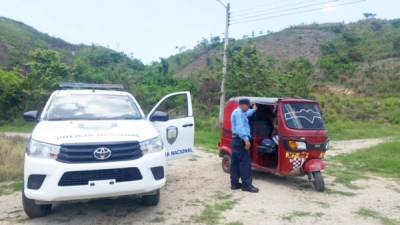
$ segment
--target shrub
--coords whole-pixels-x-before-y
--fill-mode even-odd
[[[0,70],[0,120],[5,120],[13,118],[16,112],[19,111],[22,106],[23,99],[22,84],[23,79],[13,72],[8,72]]]
[[[400,55],[400,37],[398,37],[394,39],[393,44],[393,50],[394,50],[396,55]]]

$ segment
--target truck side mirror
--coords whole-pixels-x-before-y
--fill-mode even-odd
[[[38,118],[38,112],[39,111],[36,110],[32,111],[24,112],[23,116],[25,121],[32,122],[37,122]]]
[[[169,120],[169,115],[167,113],[160,111],[155,111],[150,117],[150,121],[160,121],[164,122]]]

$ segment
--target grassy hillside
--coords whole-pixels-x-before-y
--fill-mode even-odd
[[[231,39],[231,49],[241,45],[247,40],[251,40],[266,57],[270,57],[280,61],[291,61],[299,59],[306,59],[315,64],[320,56],[320,44],[338,37],[345,25],[340,23],[333,23],[331,24],[321,24],[294,26],[275,33],[272,33],[251,38],[247,36],[240,40]],[[202,70],[205,68],[213,67],[211,65],[220,58],[222,51],[222,38],[215,37],[210,40],[203,39],[195,48],[173,56],[167,59],[178,76],[186,76],[196,70]]]
[[[53,38],[46,34],[40,32],[31,27],[19,22],[2,17],[0,17],[0,66],[10,68],[14,67],[13,66],[21,64],[21,58],[25,58],[30,50],[38,48],[42,48],[47,49],[49,48],[56,49],[63,52],[63,53],[71,55],[71,52],[76,50],[80,47],[69,44],[58,38]]]
[[[40,32],[33,28],[23,23],[6,18],[0,16],[0,68],[11,69],[17,66],[25,66],[26,60],[30,51],[37,49],[49,49],[54,50],[60,53],[61,61],[67,64],[76,63],[82,61],[88,63],[90,67],[106,69],[111,64],[115,67],[121,66],[120,64],[129,68],[139,70],[139,71],[144,69],[144,65],[139,60],[131,59],[124,54],[101,46],[94,45],[90,46],[81,44],[79,45],[73,45],[59,38],[52,37],[47,34]]]

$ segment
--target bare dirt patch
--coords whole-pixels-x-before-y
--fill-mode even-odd
[[[387,137],[385,138],[365,139],[348,140],[344,141],[332,141],[330,149],[331,150],[327,151],[327,156],[331,157],[340,154],[348,154],[354,152],[358,150],[364,149],[375,146],[382,143],[387,142],[394,138],[391,137]]]

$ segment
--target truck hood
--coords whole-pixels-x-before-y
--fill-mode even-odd
[[[43,121],[39,122],[33,131],[32,135],[32,139],[38,141],[56,145],[78,143],[104,143],[113,142],[136,141],[143,141],[157,136],[158,132],[151,123],[145,120],[86,120],[84,121]]]

